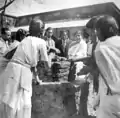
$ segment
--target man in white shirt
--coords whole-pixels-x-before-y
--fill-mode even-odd
[[[38,79],[36,68],[38,61],[44,61],[44,65],[46,70],[50,69],[49,68],[49,64],[48,59],[46,42],[43,39],[39,38],[38,37],[42,35],[44,28],[44,23],[40,20],[32,20],[29,27],[30,36],[26,37],[18,46],[16,51],[15,51],[14,55],[11,60],[8,64],[6,68],[6,69],[2,75],[0,82],[0,100],[2,104],[0,104],[0,107],[4,107],[2,108],[4,109],[0,108],[0,118],[31,118],[31,107],[32,85],[33,74],[34,76],[35,80],[39,82],[39,77]]]
[[[96,33],[100,42],[99,43],[96,48],[95,53],[95,57],[97,65],[99,69],[100,75],[99,91],[100,103],[97,114],[97,118],[120,118],[120,66],[119,68],[120,62],[120,36],[118,36],[119,32],[119,27],[116,21],[113,17],[108,15],[104,15],[97,21],[96,26]]]
[[[9,45],[11,37],[11,30],[10,32],[9,28],[2,28],[1,31],[0,46],[0,53],[1,55],[4,54],[8,49],[9,51]]]
[[[74,59],[72,60],[76,59],[83,58],[87,56],[87,45],[85,41],[82,33],[84,32],[80,31],[77,31],[75,37],[76,37],[76,41],[72,42],[69,47],[68,52],[68,59]],[[76,75],[80,70],[80,68],[81,70],[83,66],[83,62],[77,62],[75,63],[76,67]]]

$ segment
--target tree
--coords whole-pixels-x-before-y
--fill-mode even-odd
[[[5,0],[5,2],[4,6],[0,8],[0,11],[4,10],[16,0],[10,0],[8,3],[7,0]]]
[[[3,17],[5,13],[5,9],[15,1],[16,0],[10,0],[8,3],[8,0],[5,0],[5,2],[4,6],[0,8],[0,11],[2,11],[1,14],[1,25],[3,28],[3,20],[4,18]]]

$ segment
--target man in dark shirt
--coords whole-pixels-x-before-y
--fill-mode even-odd
[[[60,52],[59,56],[63,57],[67,57],[68,55],[68,50],[70,42],[69,37],[68,39],[68,34],[66,30],[62,30],[64,31],[61,31],[60,39],[56,42],[56,49],[57,47],[60,51]]]

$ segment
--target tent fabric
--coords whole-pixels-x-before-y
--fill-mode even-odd
[[[67,1],[63,0],[15,0],[14,3],[13,3],[6,9],[5,13],[9,15],[16,16],[16,17],[20,16],[33,14],[46,12],[51,11],[59,10],[69,8],[79,7],[84,6],[97,4],[102,3],[110,2],[114,2],[119,9],[120,7],[120,1],[118,0],[82,0],[84,1],[78,0],[65,0]],[[0,0],[0,6],[1,8],[4,4],[4,0]]]

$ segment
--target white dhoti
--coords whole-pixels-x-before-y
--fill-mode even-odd
[[[37,64],[39,60],[48,62],[48,57],[47,53],[46,42],[42,39],[35,37],[34,37],[28,36],[30,37],[26,37],[18,46],[17,49],[14,54],[11,60],[7,65],[4,72],[0,75],[0,88],[1,86],[0,93],[0,103],[1,101],[0,108],[0,118],[31,118],[31,105],[32,87],[32,74],[30,68],[32,67],[36,67]]]
[[[0,118],[31,118],[31,94],[29,92],[22,90],[17,94],[19,94],[17,100],[18,98],[17,104],[15,109],[12,108],[8,105],[2,102],[0,106],[1,106],[0,109]],[[30,103],[26,105],[26,101]]]
[[[31,68],[28,68],[19,64],[18,64],[11,62],[10,62],[5,70],[5,71],[6,72],[1,75],[2,79],[2,85],[1,83],[2,89],[0,92],[1,97],[0,112],[0,118],[31,118],[31,101],[32,91],[31,87],[32,83],[32,75],[30,69]]]

